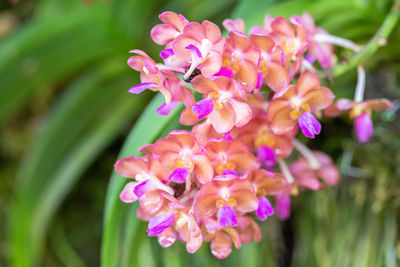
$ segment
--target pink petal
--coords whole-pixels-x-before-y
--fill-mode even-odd
[[[232,108],[235,115],[234,122],[235,122],[235,126],[240,127],[242,127],[247,124],[250,120],[252,116],[252,112],[251,109],[247,103],[242,102],[232,99],[228,102],[230,103]]]
[[[134,187],[139,183],[135,182],[128,182],[130,183],[126,184],[124,188],[120,194],[120,196],[119,196],[121,200],[122,201],[126,203],[130,203],[134,202],[139,198],[133,193]]]
[[[174,244],[174,243],[176,240],[177,234],[176,236],[176,231],[171,227],[165,230],[160,234],[158,236],[158,241],[161,247],[165,248],[169,247]]]
[[[234,117],[233,110],[224,106],[221,110],[217,110],[215,109],[211,112],[210,116],[210,120],[213,126],[217,133],[225,133],[229,131],[233,128],[234,124]]]
[[[173,100],[169,105],[165,103],[158,107],[156,111],[157,113],[163,116],[165,116],[169,115],[169,114],[178,103],[179,105],[179,101],[177,101]]]
[[[150,219],[147,231],[149,236],[156,236],[160,234],[165,230],[171,226],[172,226],[175,221],[175,216],[171,213],[167,212],[159,215]]]
[[[173,41],[179,34],[179,33],[173,26],[165,24],[159,24],[155,26],[154,26],[152,30],[151,31],[151,37],[154,42],[160,45],[165,45]]]
[[[149,88],[153,87],[157,87],[157,84],[149,82],[145,82],[137,85],[129,89],[128,92],[135,94],[138,94]]]
[[[299,79],[296,85],[297,89],[297,94],[300,98],[301,97],[307,94],[309,91],[320,88],[320,82],[318,78],[315,74],[310,71],[306,71],[301,74]]]

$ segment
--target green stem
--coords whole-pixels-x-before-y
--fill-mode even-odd
[[[369,42],[362,48],[360,52],[354,55],[348,62],[336,65],[334,68],[322,72],[322,77],[337,77],[355,68],[359,65],[362,64],[378,50],[378,48],[386,44],[387,39],[397,24],[400,17],[400,0],[395,0],[391,9],[380,28]]]

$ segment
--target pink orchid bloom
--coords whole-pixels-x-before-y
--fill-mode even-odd
[[[376,99],[368,100],[361,102],[352,101],[347,99],[340,99],[326,109],[324,115],[330,117],[334,117],[342,114],[349,113],[350,119],[354,119],[354,126],[355,132],[359,142],[362,143],[368,142],[373,133],[373,125],[371,117],[372,113],[372,110],[383,110],[391,108],[392,104],[389,100],[385,99]]]
[[[216,174],[220,174],[227,171],[233,171],[240,175],[247,173],[252,170],[259,168],[259,163],[257,159],[254,155],[250,153],[248,149],[242,142],[238,140],[234,140],[230,142],[214,140],[207,143],[207,155],[211,162],[214,168]]]
[[[275,46],[274,41],[269,37],[265,35],[257,34],[251,34],[250,39],[253,47],[257,48],[261,54],[261,58],[260,63],[258,69],[260,75],[265,78],[265,83],[274,91],[278,91],[284,88],[289,85],[290,80],[289,73],[285,66],[284,56],[282,58],[282,50],[279,46]],[[261,88],[261,85],[256,86]]]
[[[195,253],[201,246],[203,241],[201,228],[200,228],[192,211],[186,208],[177,212],[178,214],[175,226],[179,234],[179,239],[186,243],[186,248],[189,253]]]
[[[230,131],[234,126],[241,127],[245,125],[251,118],[252,113],[248,104],[244,102],[246,100],[246,96],[239,84],[235,81],[226,77],[218,77],[211,80],[207,79],[203,76],[197,76],[192,82],[193,88],[204,95],[204,99],[200,101],[191,108],[193,109],[186,109],[181,116],[181,123],[186,124],[190,124],[196,115],[198,120],[208,117],[215,130],[219,133],[225,133]]]
[[[219,225],[223,227],[231,226],[233,227],[237,226],[237,214],[252,212],[256,210],[258,206],[258,201],[254,190],[250,182],[244,179],[242,180],[233,175],[221,175],[216,177],[215,177],[213,181],[204,185],[200,190],[195,200],[194,211],[197,217],[201,218],[205,218],[217,215],[218,219]]]
[[[317,169],[312,169],[309,164],[309,163],[305,158],[301,158],[297,160],[290,165],[290,170],[292,174],[295,178],[295,184],[305,187],[312,190],[318,190],[324,187],[318,179],[318,177],[322,179],[326,184],[331,185],[336,185],[339,181],[340,177],[339,172],[337,168],[330,157],[324,153],[317,151],[313,151],[314,156],[318,161],[321,166]]]
[[[237,230],[239,234],[241,243],[247,244],[253,241],[260,242],[261,240],[261,231],[259,225],[249,216],[240,216],[238,219],[238,226]]]
[[[209,183],[213,176],[213,168],[209,160],[191,133],[186,131],[181,130],[179,131],[174,131],[169,134],[167,138],[161,138],[155,143],[153,152],[168,170],[173,173],[169,177],[169,179],[177,183],[186,183],[187,192],[190,189],[192,177],[201,184]]]
[[[305,13],[301,16],[297,15],[291,16],[290,21],[294,24],[301,25],[305,30],[308,38],[309,44],[309,55],[305,58],[311,60],[312,64],[313,59],[317,59],[323,69],[332,68],[335,58],[333,51],[333,46],[328,43],[321,43],[314,40],[314,35],[322,33],[326,33],[326,31],[321,28],[315,26],[314,21],[310,14]]]
[[[207,143],[211,140],[215,140],[219,141],[224,139],[225,135],[225,134],[221,133],[217,133],[213,127],[212,123],[211,123],[209,118],[206,119],[206,120],[193,126],[192,131],[192,132],[196,139],[202,146],[206,146]]]
[[[218,26],[208,21],[203,21],[202,24],[195,22],[190,22],[183,28],[183,32],[172,42],[172,49],[176,56],[184,59],[190,66],[187,70],[184,76],[184,80],[190,82],[193,77],[192,75],[196,69],[200,70],[203,75],[207,77],[210,77],[219,71],[222,65],[222,55],[226,39],[222,36]]]
[[[176,74],[171,71],[160,71],[156,63],[145,52],[138,50],[133,50],[130,52],[138,54],[137,55],[130,57],[127,64],[132,68],[140,72],[142,83],[131,88],[129,92],[137,95],[147,89],[154,91],[159,91],[165,96],[165,103],[158,108],[157,112],[162,115],[168,115],[171,110],[180,102],[183,102],[187,107],[193,105],[195,101],[192,91],[188,88],[184,86],[182,81],[178,78]]]
[[[233,71],[233,78],[237,80],[241,83],[242,87],[246,89],[247,92],[250,92],[257,87],[257,68],[259,64],[260,56],[260,51],[252,46],[249,37],[242,33],[238,31],[232,31],[228,33],[230,37],[226,43],[226,44],[223,56],[223,66]]]
[[[266,197],[268,195],[278,195],[283,191],[287,190],[288,186],[286,179],[282,174],[269,172],[265,170],[254,170],[247,175],[247,180],[250,181],[256,193],[258,200],[258,207],[256,211],[257,217],[261,220],[266,220],[270,216],[272,216],[275,212],[270,202]]]
[[[223,24],[224,27],[228,32],[233,31],[237,31],[243,33],[244,33],[245,29],[245,27],[244,20],[239,18],[234,20],[230,19],[225,19],[222,24]]]
[[[321,126],[316,118],[312,114],[312,113],[323,109],[329,106],[333,101],[334,95],[328,88],[321,86],[318,77],[310,71],[304,71],[301,75],[296,85],[291,85],[285,89],[275,94],[272,101],[268,107],[268,118],[271,123],[271,130],[276,134],[280,135],[291,131],[295,128],[297,123],[305,136],[312,138],[321,131]]]
[[[238,250],[241,246],[240,238],[239,234],[236,230],[231,227],[227,227],[222,230],[210,231],[206,229],[203,230],[204,234],[204,240],[207,242],[212,242],[210,247],[212,255],[219,259],[223,259],[228,257],[232,251],[232,241]]]
[[[264,22],[263,26],[259,26],[259,25],[254,26],[249,30],[249,34],[265,35],[269,35],[272,31],[271,24],[273,20],[273,18],[269,15],[267,14],[264,18]]]
[[[284,53],[289,61],[294,57],[301,56],[308,47],[309,43],[308,42],[306,31],[302,25],[297,23],[293,26],[283,17],[277,17],[271,21],[271,28],[272,32],[268,35],[276,42],[274,43],[278,45],[282,48]]]
[[[159,17],[164,24],[159,24],[153,27],[151,31],[151,37],[156,44],[162,45],[166,45],[172,42],[178,36],[182,33],[184,27],[189,23],[183,15],[174,13],[175,12],[167,11],[160,14]]]
[[[121,200],[127,203],[131,203],[139,199],[141,208],[146,212],[152,214],[158,211],[162,206],[164,202],[164,198],[161,192],[165,192],[172,195],[174,194],[173,189],[165,184],[168,178],[167,172],[159,162],[159,161],[151,157],[140,158],[138,157],[131,157],[127,158],[123,158],[118,160],[114,166],[116,172],[121,175],[130,178],[135,178],[136,182],[127,183],[120,195]]]
[[[270,127],[268,120],[262,117],[257,117],[249,122],[247,125],[239,129],[237,138],[241,140],[248,147],[250,151],[257,152],[259,160],[267,167],[271,167],[275,166],[276,158],[286,158],[291,154],[292,150],[292,137],[298,132],[295,130],[284,135],[278,135],[274,134]],[[271,153],[267,152],[271,151]]]
[[[135,49],[129,52],[136,54],[135,56],[131,56],[128,60],[128,65],[133,69],[140,72],[141,84],[135,86],[129,89],[129,93],[138,94],[142,92],[147,89],[154,91],[158,91],[164,95],[166,104],[168,105],[171,103],[172,97],[170,92],[166,87],[166,79],[164,75],[160,71],[156,65],[155,61],[149,57],[146,53],[140,50]]]

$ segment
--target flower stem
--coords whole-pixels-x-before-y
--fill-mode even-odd
[[[359,52],[363,48],[359,45],[351,41],[344,38],[332,35],[325,33],[320,33],[315,35],[313,39],[318,42],[321,43],[327,43],[335,45],[349,49],[354,51],[355,52]]]
[[[364,98],[365,85],[366,79],[366,74],[364,69],[363,66],[359,65],[357,68],[357,82],[354,100],[357,102],[362,102]]]
[[[303,144],[299,141],[297,139],[293,139],[293,145],[303,156],[308,162],[311,169],[318,169],[320,168],[320,164],[319,162],[310,149]]]
[[[281,170],[282,174],[286,177],[287,181],[289,184],[293,183],[295,179],[294,178],[291,173],[287,165],[283,159],[277,159],[277,161]]]
[[[332,68],[332,69],[321,72],[323,77],[335,77],[340,76],[352,69],[356,68],[359,64],[364,64],[366,60],[372,56],[381,46],[385,45],[387,39],[397,24],[400,16],[400,0],[395,0],[392,7],[390,11],[386,17],[383,23],[376,33],[368,43],[362,48],[360,52],[356,54],[346,63],[339,64]]]

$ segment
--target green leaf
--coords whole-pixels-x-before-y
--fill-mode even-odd
[[[54,16],[36,20],[26,25],[16,33],[10,36],[0,44],[0,88],[0,121],[24,104],[29,98],[41,91],[49,88],[77,71],[97,59],[106,57],[113,50],[101,21],[101,15],[87,10],[79,9],[73,12],[67,13],[62,16]]]
[[[106,64],[98,71],[94,71],[75,83],[51,114],[47,126],[37,139],[27,156],[20,172],[15,199],[13,203],[9,220],[10,234],[10,243],[12,250],[12,260],[16,266],[33,266],[37,263],[49,222],[62,201],[80,176],[95,159],[98,154],[112,141],[132,118],[136,114],[140,112],[141,108],[146,102],[143,96],[136,98],[126,98],[127,92],[116,88],[128,88],[130,80],[121,69],[121,64]]]

